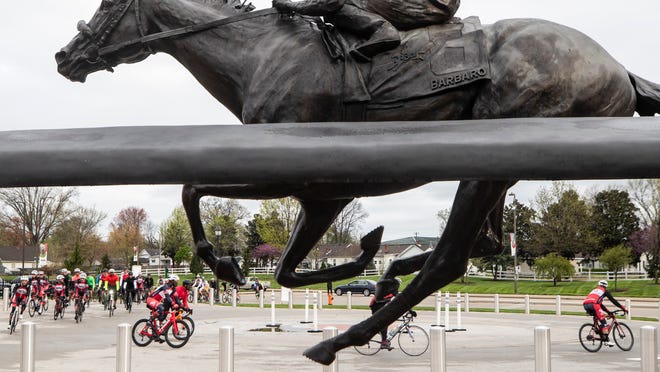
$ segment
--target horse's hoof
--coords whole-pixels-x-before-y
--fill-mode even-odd
[[[383,226],[379,226],[379,227],[373,230],[363,237],[361,239],[361,248],[364,252],[371,253],[375,254],[380,247],[380,245],[384,228]]]
[[[217,260],[214,272],[218,278],[233,283],[240,285],[244,285],[246,281],[237,261],[234,257],[228,256],[224,256]]]
[[[335,359],[335,352],[328,348],[324,342],[322,342],[304,351],[303,355],[312,360],[318,363],[325,365],[330,365]]]

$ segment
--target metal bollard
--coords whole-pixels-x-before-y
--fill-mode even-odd
[[[323,339],[324,341],[337,336],[338,334],[338,329],[335,327],[327,327],[323,329]],[[333,362],[329,365],[325,366],[323,366],[323,372],[338,372],[338,363],[339,355],[337,355],[337,356]]]
[[[446,331],[450,331],[450,321],[450,296],[449,292],[445,292],[445,313],[444,326]]]
[[[288,307],[289,309],[293,309],[293,298],[294,294],[293,289],[290,289],[289,292],[289,298]]]
[[[237,290],[238,289],[234,288],[232,290],[232,307],[236,307],[237,305]]]
[[[259,308],[262,309],[264,308],[264,291],[265,290],[261,289],[259,291]]]
[[[494,311],[495,313],[499,313],[500,311],[500,307],[499,294],[495,294],[494,297]]]
[[[36,324],[33,322],[24,322],[21,326],[21,335],[20,358],[20,372],[35,372],[35,344]]]
[[[461,293],[457,291],[456,303],[457,317],[456,324],[457,322],[457,327],[452,330],[456,331],[466,331],[466,329],[462,327],[462,323],[461,304]]]
[[[630,299],[626,299],[625,302],[625,306],[628,311],[626,314],[626,320],[631,320],[631,301]]]
[[[651,326],[642,326],[640,330],[641,332],[641,372],[658,372],[657,355],[657,331],[655,327]]]
[[[313,292],[313,328],[307,331],[313,333],[323,332],[321,331],[323,330],[318,329],[318,304],[320,301],[318,300],[319,296],[318,297],[318,292]]]
[[[198,290],[197,288],[193,288],[193,304],[197,305],[198,303]]]
[[[318,302],[317,300],[318,305],[318,309],[321,310],[323,309],[322,292],[323,291],[319,291],[321,290],[317,291],[317,296]]]
[[[431,372],[447,372],[446,361],[446,337],[445,328],[442,327],[432,326],[430,330],[431,363]]]
[[[3,288],[3,311],[8,311],[9,307],[10,300],[9,297],[9,288]]]
[[[276,323],[275,322],[275,294],[274,290],[271,290],[271,323],[270,323],[265,326],[270,327],[278,327],[281,325]]]
[[[347,293],[347,308],[348,310],[352,310],[352,293],[353,292],[349,291]]]
[[[561,316],[561,297],[562,296],[558,295],[556,297],[556,314],[557,316]]]
[[[470,307],[469,298],[469,294],[467,293],[464,294],[465,298],[465,313],[470,313]]]
[[[530,297],[529,295],[525,295],[524,301],[525,303],[525,314],[529,315],[530,313]]]
[[[116,372],[131,372],[131,357],[132,359],[131,350],[132,343],[131,338],[131,325],[127,323],[118,324],[117,333],[116,362]]]
[[[234,328],[230,326],[224,326],[219,329],[219,372],[234,372]]]
[[[309,290],[310,289],[306,288],[305,292],[305,296],[304,315],[304,321],[299,322],[305,324],[311,323],[309,319]]]
[[[543,326],[539,326],[534,329],[535,358],[535,372],[551,372],[551,349],[550,328]]]
[[[210,306],[212,306],[214,305],[214,301],[215,291],[213,288],[210,288],[209,291],[209,302]]]
[[[441,326],[442,324],[442,295],[440,290],[436,294],[436,303],[435,307],[436,313],[436,320],[435,324],[432,325],[437,326]]]

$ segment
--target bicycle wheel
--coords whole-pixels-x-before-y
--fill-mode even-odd
[[[425,330],[419,326],[411,325],[401,329],[398,338],[398,342],[399,346],[404,353],[411,356],[418,356],[426,352],[429,346],[429,337]]]
[[[189,339],[191,334],[189,329],[186,323],[180,320],[176,320],[177,332],[172,324],[168,325],[167,329],[165,331],[165,340],[169,346],[175,348],[179,348],[183,346],[187,343]]]
[[[45,298],[43,302],[43,303],[42,307],[44,312],[47,311],[48,311],[49,305],[49,303],[48,298]]]
[[[584,349],[590,352],[595,352],[599,351],[602,346],[603,341],[600,335],[594,328],[592,323],[585,323],[580,327],[579,332],[579,340]]]
[[[355,350],[359,353],[363,355],[373,355],[377,353],[378,353],[381,347],[381,343],[379,340],[373,339],[369,340],[366,344],[359,346],[354,346]]]
[[[61,307],[60,302],[56,300],[56,301],[54,309],[54,320],[57,320],[58,316],[59,316],[60,308]]]
[[[32,317],[35,315],[36,309],[36,305],[37,307],[35,300],[31,299],[28,304],[28,312],[31,318]]]
[[[188,325],[188,327],[190,331],[190,335],[191,337],[194,332],[195,328],[195,324],[193,320],[190,316],[185,316],[181,319]]]
[[[60,301],[60,305],[59,314],[60,319],[62,319],[65,311],[66,306],[65,305],[64,301]]]
[[[618,322],[613,329],[611,333],[617,346],[624,351],[628,351],[632,349],[634,343],[634,339],[633,334],[630,328],[626,324]]]
[[[148,319],[141,319],[136,322],[132,328],[132,337],[133,341],[137,346],[141,347],[145,347],[153,341],[153,330],[151,324]]]

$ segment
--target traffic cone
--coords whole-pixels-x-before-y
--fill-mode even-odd
[[[328,293],[328,305],[332,305],[333,297],[331,293]]]

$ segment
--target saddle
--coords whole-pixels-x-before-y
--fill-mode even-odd
[[[439,94],[446,90],[491,78],[485,43],[485,35],[478,17],[470,17],[462,20],[454,20],[448,23],[400,32],[401,43],[398,47],[374,56],[370,63],[359,63],[353,59],[348,51],[358,42],[353,36],[340,33],[337,29],[328,26],[322,29],[324,43],[330,56],[344,63],[344,85],[343,92],[345,104],[366,107],[373,105],[385,105],[416,98]]]

